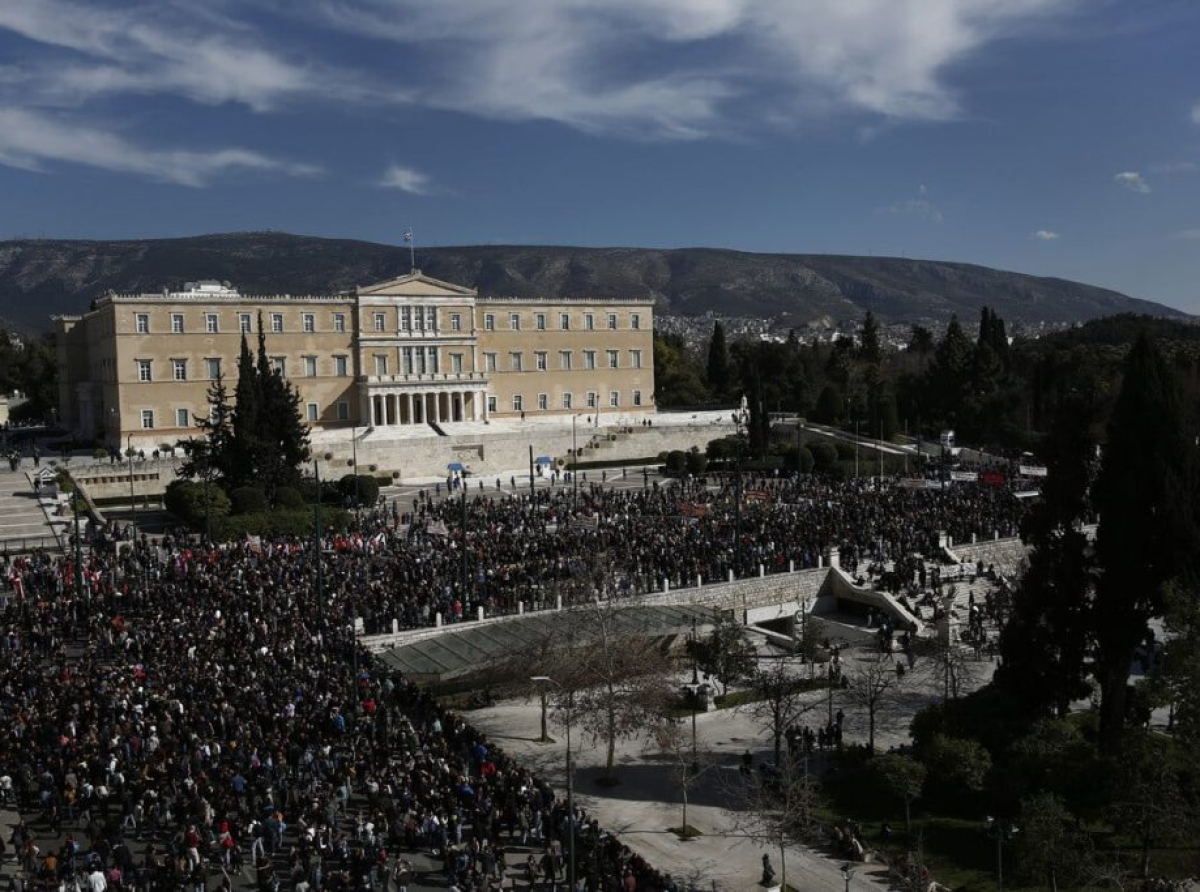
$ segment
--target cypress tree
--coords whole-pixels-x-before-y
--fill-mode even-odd
[[[730,384],[730,360],[724,327],[721,322],[717,321],[714,326],[709,346],[706,371],[706,382],[710,391],[715,398],[719,399],[728,393]]]
[[[1095,672],[1101,689],[1100,733],[1102,749],[1111,754],[1119,749],[1125,716],[1130,668],[1136,649],[1148,638],[1150,618],[1162,615],[1164,588],[1171,580],[1195,585],[1200,544],[1197,526],[1198,498],[1195,436],[1176,376],[1149,339],[1142,333],[1126,358],[1123,383],[1110,417],[1101,467],[1092,496],[1100,516],[1096,553],[1101,572],[1097,585],[1094,613],[1096,648]]]
[[[874,365],[879,363],[881,359],[881,348],[879,336],[879,326],[872,312],[868,311],[864,318],[860,338],[859,358],[866,363]]]
[[[235,391],[235,403],[232,415],[230,453],[226,468],[225,478],[230,488],[255,482],[260,466],[259,434],[262,410],[261,390],[253,355],[249,348],[246,337],[243,332],[237,366],[238,376]]]

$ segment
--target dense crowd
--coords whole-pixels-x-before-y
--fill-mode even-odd
[[[330,560],[319,596],[305,544],[280,542],[209,547],[166,541],[150,556],[108,541],[90,552],[78,587],[70,560],[41,554],[16,559],[6,567],[0,664],[0,795],[11,795],[30,824],[19,825],[9,841],[31,881],[50,889],[90,892],[229,888],[247,875],[262,889],[403,891],[413,877],[412,852],[439,857],[452,887],[465,891],[497,888],[505,868],[522,868],[550,889],[564,878],[569,829],[576,828],[578,876],[586,890],[670,889],[674,886],[577,808],[573,814],[549,785],[512,761],[489,740],[406,681],[388,677],[352,642],[348,598],[356,579],[350,561]],[[510,849],[523,845],[538,852],[523,865],[510,861]]]
[[[421,626],[459,620],[481,604],[488,614],[516,612],[519,602],[533,608],[610,591],[640,593],[660,590],[665,580],[674,588],[750,576],[818,566],[832,547],[839,551],[843,567],[857,568],[860,563],[904,562],[916,555],[936,555],[940,532],[958,541],[1016,535],[1023,504],[1005,489],[961,482],[943,490],[910,490],[891,480],[837,482],[814,476],[717,481],[690,480],[626,491],[592,484],[576,492],[568,485],[490,498],[470,489],[443,500],[419,496],[355,536],[335,539],[335,556],[370,552],[370,561],[353,561],[358,578],[356,611],[369,633]],[[597,555],[605,557],[602,571],[595,569]],[[462,551],[465,514],[466,550]]]

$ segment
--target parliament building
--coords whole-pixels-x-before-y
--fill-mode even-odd
[[[61,424],[79,435],[117,445],[130,438],[143,448],[194,436],[196,418],[208,414],[207,391],[213,379],[222,374],[231,395],[236,383],[236,364],[243,335],[255,350],[260,317],[270,362],[299,392],[303,413],[313,429],[424,425],[452,435],[456,424],[544,416],[598,415],[632,421],[654,412],[653,299],[594,300],[480,297],[475,290],[436,280],[415,269],[411,274],[343,294],[311,296],[242,294],[227,282],[189,282],[182,291],[141,294],[110,294],[97,299],[87,314],[56,317]]]

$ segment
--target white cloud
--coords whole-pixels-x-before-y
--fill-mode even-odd
[[[1033,233],[1034,238],[1043,241],[1051,241],[1058,240],[1060,237],[1056,231],[1041,229]]]
[[[205,104],[240,103],[260,112],[275,108],[287,100],[304,96],[351,97],[359,88],[350,77],[321,63],[291,61],[268,47],[268,42],[246,27],[168,2],[138,7],[118,8],[58,0],[29,0],[19,3],[0,3],[0,27],[57,52],[43,51],[40,62],[22,69],[18,80],[9,69],[9,82],[22,86],[21,103],[77,104],[99,96],[118,94],[174,94]]]
[[[83,125],[74,120],[62,120],[48,114],[22,109],[0,108],[0,164],[38,171],[45,170],[48,163],[68,163],[139,175],[165,182],[188,186],[202,186],[218,176],[237,169],[267,171],[297,176],[308,176],[320,172],[315,166],[282,161],[242,148],[226,148],[204,151],[146,148],[105,129]]]
[[[1019,32],[1050,15],[1072,7],[1075,0],[1015,0],[1000,5],[989,0],[619,0],[524,0],[518,15],[510,3],[493,0],[325,0],[320,7],[328,26],[401,44],[422,62],[411,96],[423,104],[508,120],[555,120],[586,131],[616,131],[630,135],[691,138],[727,132],[731,123],[785,119],[791,123],[850,112],[903,120],[943,120],[960,114],[960,99],[944,77],[947,68],[970,57],[988,43]]]
[[[1192,228],[1190,229],[1183,229],[1173,234],[1175,238],[1187,240],[1200,240],[1200,228]]]
[[[942,211],[928,197],[928,188],[923,184],[918,187],[916,198],[897,201],[885,206],[876,209],[876,214],[884,214],[909,216],[922,221],[940,224],[943,220]]]
[[[385,172],[377,184],[382,187],[392,188],[418,195],[427,194],[431,188],[431,181],[428,176],[412,168],[393,164]]]
[[[1114,182],[1123,187],[1132,191],[1140,193],[1149,193],[1151,190],[1150,186],[1139,172],[1131,171],[1117,173],[1114,177]]]

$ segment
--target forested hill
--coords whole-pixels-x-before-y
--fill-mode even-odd
[[[695,316],[710,311],[723,315],[779,317],[791,325],[826,316],[835,320],[858,317],[870,309],[883,321],[944,321],[954,314],[974,320],[983,304],[992,307],[1007,321],[1075,322],[1123,311],[1176,318],[1185,315],[1170,308],[1097,287],[1059,279],[1037,277],[960,263],[893,258],[816,255],[760,254],[710,249],[581,248],[529,246],[419,248],[416,264],[430,276],[477,287],[484,295],[598,297],[649,295],[658,300],[660,312]],[[47,328],[49,315],[84,311],[91,299],[108,291],[154,291],[203,278],[227,280],[247,293],[322,293],[383,280],[409,271],[407,248],[356,241],[300,236],[277,232],[251,232],[168,239],[113,241],[16,240],[0,242],[0,316],[28,332]]]

